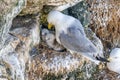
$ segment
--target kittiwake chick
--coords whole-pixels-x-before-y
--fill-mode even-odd
[[[42,29],[42,36],[43,42],[44,40],[49,47],[50,48],[54,49],[52,50],[60,51],[64,51],[65,49],[65,48],[56,42],[55,36],[53,32],[51,32],[47,29]]]

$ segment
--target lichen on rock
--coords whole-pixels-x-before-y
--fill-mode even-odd
[[[89,9],[91,13],[91,17],[90,17],[91,19],[90,28],[92,28],[92,29],[100,39],[101,39],[104,46],[105,51],[106,53],[110,52],[111,49],[116,47],[120,47],[120,26],[119,28],[120,24],[120,1],[118,0],[107,0],[109,1],[105,0],[98,0],[100,1],[93,0],[93,2],[92,2],[89,0],[88,1],[89,5],[90,5]],[[106,55],[108,55],[107,53]]]
[[[3,79],[4,79],[4,78],[8,80],[27,80],[28,76],[27,77],[26,71],[27,66],[29,66],[30,60],[30,56],[29,52],[34,46],[38,45],[40,40],[39,35],[39,25],[38,20],[39,19],[35,18],[34,19],[29,17],[25,18],[18,17],[13,20],[12,28],[10,29],[9,36],[8,35],[6,42],[5,40],[6,46],[3,47],[0,51],[0,67],[3,67],[1,68],[0,69],[1,74],[0,76],[4,76],[0,78]]]
[[[14,0],[9,0],[11,1],[5,0],[1,0],[0,3],[1,4],[0,11],[1,12],[0,15],[0,46],[1,44],[0,48],[0,50],[3,45],[5,41],[8,34],[8,32],[12,24],[12,21],[15,16],[17,16],[22,9],[25,4],[25,1],[27,0],[16,0],[18,1]]]
[[[43,7],[43,5],[45,5],[47,1],[48,0],[27,0],[27,4],[26,5],[23,9],[19,15],[33,14],[35,14],[40,13]]]
[[[63,52],[59,52],[52,50],[47,46],[45,42],[40,42],[40,38],[39,23],[44,24],[42,25],[47,26],[46,18],[47,16],[46,11],[47,13],[50,11],[54,9],[55,10],[63,11],[64,13],[75,17],[80,20],[84,27],[88,38],[93,42],[98,49],[98,52],[102,54],[103,53],[108,55],[107,52],[109,52],[111,48],[118,47],[120,47],[120,39],[119,30],[120,32],[119,23],[120,17],[119,15],[120,11],[119,4],[119,0],[82,0],[84,1],[78,0],[31,0],[16,0],[18,1],[12,0],[1,0],[0,3],[1,3],[0,8],[0,62],[0,80],[4,79],[9,80],[15,79],[18,80],[36,80],[41,79],[46,80],[46,79],[50,80],[59,79],[74,80],[78,79],[82,80],[111,79],[116,80],[114,79],[119,79],[119,76],[114,73],[112,73],[105,68],[101,70],[100,69],[99,70],[97,65],[81,56],[75,55],[77,54],[72,55],[67,51]],[[67,8],[69,9],[65,10],[63,10]],[[20,13],[21,9],[23,11]],[[19,14],[19,16],[15,16]],[[36,15],[40,15],[40,17],[38,16]],[[90,27],[91,29],[87,28]],[[102,44],[103,42],[104,46]],[[41,13],[44,12],[46,13]],[[15,18],[14,20],[12,19]],[[40,18],[40,23],[39,21]],[[12,29],[11,27],[12,24]]]

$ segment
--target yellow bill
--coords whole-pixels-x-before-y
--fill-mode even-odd
[[[113,59],[109,57],[107,60],[110,61]]]
[[[51,29],[53,26],[51,23],[48,23],[48,29]]]

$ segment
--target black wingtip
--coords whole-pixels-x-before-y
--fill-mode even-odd
[[[11,32],[7,33],[14,37],[18,37],[13,33]]]
[[[101,57],[96,57],[96,59],[102,62],[108,62],[110,61],[106,59]]]

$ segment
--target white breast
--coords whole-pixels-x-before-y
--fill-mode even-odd
[[[56,34],[54,35],[56,35],[56,39],[59,44],[61,44],[59,37],[61,33],[61,32],[65,31],[63,32],[67,33],[66,28],[65,30],[66,27],[63,28],[62,26],[61,28],[57,28],[56,30]]]
[[[120,74],[120,62],[118,61],[114,61],[107,63],[107,65],[108,69],[115,72]]]

